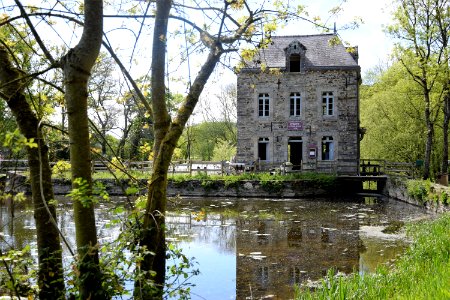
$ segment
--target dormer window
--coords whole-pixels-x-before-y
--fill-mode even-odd
[[[300,61],[301,63],[300,55],[298,54],[292,54],[289,58],[289,71],[292,72],[300,72]]]
[[[289,72],[301,72],[302,68],[302,61],[305,57],[306,47],[300,43],[301,42],[295,40],[290,43],[286,49],[285,47],[286,61],[286,70]]]

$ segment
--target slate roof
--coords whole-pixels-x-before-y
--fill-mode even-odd
[[[329,41],[336,36],[333,34],[320,34],[318,35],[279,36],[272,36],[272,43],[265,49],[261,50],[259,57],[254,59],[254,63],[248,67],[251,68],[255,68],[260,66],[255,62],[258,60],[265,63],[270,68],[286,68],[286,59],[285,48],[287,48],[290,43],[296,40],[306,47],[305,55],[306,59],[303,62],[306,69],[313,69],[318,68],[322,69],[347,68],[359,68],[358,63],[342,44],[334,45]]]

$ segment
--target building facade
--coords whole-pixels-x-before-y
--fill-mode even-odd
[[[359,100],[360,68],[357,62],[357,51],[349,52],[341,43],[335,43],[337,37],[332,34],[302,36],[282,36],[272,37],[272,42],[267,48],[262,50],[249,67],[243,69],[237,77],[237,119],[238,141],[236,158],[238,162],[258,162],[261,166],[292,165],[293,169],[330,171],[345,174],[357,174],[359,158]]]

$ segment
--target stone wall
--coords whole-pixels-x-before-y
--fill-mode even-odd
[[[358,191],[357,186],[351,186],[347,183],[338,179],[333,182],[323,183],[317,181],[311,180],[279,181],[267,181],[263,182],[256,180],[247,180],[229,183],[221,180],[198,180],[174,181],[169,181],[167,192],[169,197],[181,196],[192,197],[231,197],[254,198],[300,198],[323,197],[331,197],[355,193]],[[121,181],[117,183],[113,180],[107,179],[96,181],[101,182],[107,192],[112,196],[121,196],[125,194],[125,190],[130,186],[130,182],[126,180]],[[65,195],[69,193],[71,189],[71,184],[70,180],[64,179],[53,179],[55,195]],[[29,184],[22,184],[13,190],[9,189],[10,192],[23,192],[27,194],[31,194],[31,190]],[[148,180],[140,180],[140,186],[145,187]],[[144,187],[140,192],[145,195],[146,191]]]
[[[423,203],[413,198],[408,195],[406,185],[403,181],[395,180],[388,179],[385,190],[388,197],[404,202],[417,206],[425,208],[431,211],[438,212],[450,211],[449,205],[443,205],[442,203],[438,203],[430,201]]]
[[[322,141],[323,136],[331,136],[335,145],[334,160],[338,165],[342,162],[357,161],[359,157],[359,138],[358,134],[359,122],[358,94],[359,82],[359,72],[355,70],[312,70],[295,73],[281,73],[277,75],[266,73],[243,72],[237,76],[237,128],[238,132],[237,161],[242,162],[250,162],[258,160],[258,138],[269,138],[269,162],[280,163],[288,161],[288,142],[290,137],[302,138],[302,155],[304,168],[317,165],[317,160],[321,161]],[[323,116],[321,94],[326,91],[333,91],[335,106],[334,116]],[[258,97],[259,93],[268,93],[270,98],[270,115],[266,117],[258,117]],[[301,111],[300,116],[290,116],[290,96],[291,92],[301,92]],[[288,124],[293,121],[299,121],[301,126],[288,130]],[[317,157],[312,159],[308,158],[310,148],[316,149]],[[346,173],[357,174],[357,164],[353,164]]]

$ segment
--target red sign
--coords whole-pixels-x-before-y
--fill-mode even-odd
[[[303,130],[303,125],[302,121],[289,121],[288,124],[288,130],[295,131],[299,131]]]

